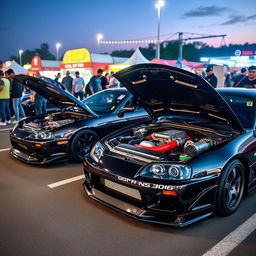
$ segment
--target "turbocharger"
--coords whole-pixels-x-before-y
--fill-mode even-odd
[[[190,141],[192,140],[186,142],[184,146],[184,153],[191,157],[195,156],[205,151],[206,151],[214,145],[214,142],[212,140],[208,139],[202,139],[197,142]]]

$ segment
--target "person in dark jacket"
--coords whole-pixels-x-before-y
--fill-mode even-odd
[[[206,69],[206,73],[208,75],[205,77],[205,81],[206,79],[215,89],[217,86],[218,81],[216,76],[214,74],[213,69],[213,65],[208,65]]]
[[[73,79],[70,75],[70,71],[66,71],[66,76],[62,79],[62,83],[69,92],[72,93],[72,87]]]
[[[18,122],[20,117],[26,117],[25,114],[24,110],[21,104],[22,96],[24,88],[24,85],[13,79],[15,76],[15,74],[13,70],[12,69],[8,69],[7,72],[9,78],[11,82],[11,94],[13,106],[14,111],[15,115],[15,121],[13,121],[13,123],[17,123]]]
[[[248,76],[246,76],[239,81],[236,85],[236,87],[249,88],[256,88],[256,66],[250,66],[248,69]]]
[[[247,75],[247,68],[241,68],[241,70],[240,74],[236,76],[234,82],[233,86],[236,87],[237,87],[237,85],[243,78],[244,80]]]
[[[102,73],[101,80],[101,84],[102,90],[104,90],[108,88],[109,83],[107,79],[108,74],[107,72],[104,76]]]

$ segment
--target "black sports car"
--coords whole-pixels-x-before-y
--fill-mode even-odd
[[[86,192],[90,197],[119,211],[142,221],[166,224],[176,226],[184,226],[209,216],[215,212],[220,215],[230,215],[238,208],[243,195],[247,194],[256,188],[256,158],[255,117],[256,90],[242,89],[220,89],[216,90],[202,78],[189,72],[177,68],[154,64],[142,64],[130,67],[117,73],[116,76],[127,89],[134,95],[153,118],[149,124],[127,127],[105,137],[94,146],[84,162],[85,181],[84,186]]]
[[[14,77],[17,80],[44,97],[51,103],[60,109],[60,111],[53,112],[46,115],[31,117],[21,120],[10,133],[10,138],[12,146],[10,153],[15,157],[25,162],[43,164],[55,161],[64,160],[70,158],[76,161],[82,161],[84,154],[89,151],[99,138],[115,130],[130,124],[149,120],[150,118],[146,111],[138,106],[136,101],[134,101],[132,95],[125,89],[111,89],[100,92],[88,98],[81,102],[68,92],[55,83],[50,81],[23,75]]]

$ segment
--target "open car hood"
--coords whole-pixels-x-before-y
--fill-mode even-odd
[[[161,116],[178,115],[191,116],[195,116],[214,121],[215,123],[227,125],[234,130],[242,132],[243,129],[239,121],[229,106],[217,91],[205,80],[201,77],[190,72],[174,67],[156,64],[138,64],[119,71],[114,76],[130,91],[153,118],[157,118]]]
[[[85,112],[96,117],[97,116],[99,116],[91,110],[91,109],[65,90],[64,86],[53,80],[45,77],[37,78],[31,76],[25,75],[15,75],[14,79],[28,87],[32,90],[34,91],[45,98],[50,102],[61,109],[68,107],[76,107],[84,112]]]

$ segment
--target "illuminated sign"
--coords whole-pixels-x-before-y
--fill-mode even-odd
[[[32,58],[31,65],[31,70],[34,71],[38,71],[38,72],[42,70],[42,64],[41,60],[39,56],[35,56]]]
[[[90,53],[87,49],[83,48],[79,49],[69,50],[66,52],[65,53],[63,59],[63,64],[73,64],[86,63],[91,62],[91,58]],[[74,66],[73,68],[75,68]]]
[[[247,56],[256,55],[256,50],[246,50],[242,51],[238,49],[234,52],[235,57],[236,56]]]

